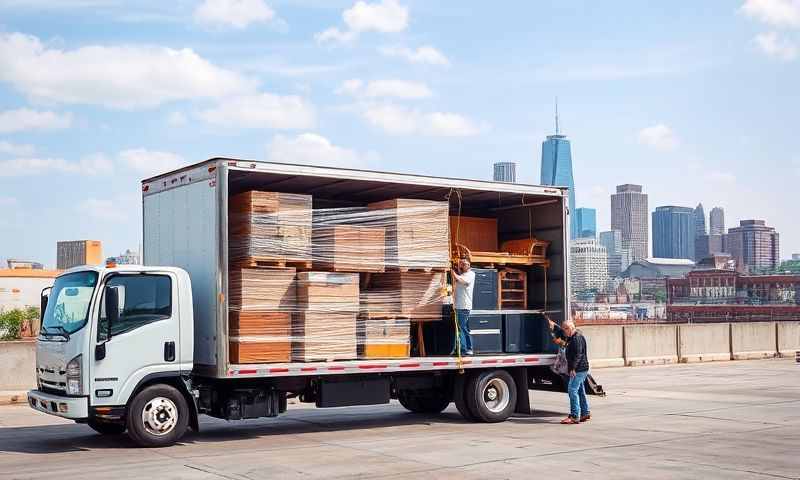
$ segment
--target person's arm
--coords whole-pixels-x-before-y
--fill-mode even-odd
[[[466,280],[463,275],[461,275],[454,270],[453,269],[452,273],[454,280],[460,283],[466,283]]]
[[[551,330],[556,338],[566,339],[566,336],[562,328],[548,317],[549,316],[545,316],[548,322],[550,330]]]

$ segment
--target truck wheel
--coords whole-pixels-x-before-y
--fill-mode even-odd
[[[436,414],[441,413],[450,403],[448,396],[437,390],[431,390],[428,392],[420,392],[416,395],[403,390],[398,391],[398,399],[402,406],[408,410],[415,413]]]
[[[488,423],[494,423],[506,420],[514,411],[516,407],[516,385],[511,375],[503,370],[491,370],[481,372],[475,375],[468,381],[465,395],[468,408],[476,420]]]
[[[470,372],[462,374],[456,374],[453,387],[453,400],[459,412],[465,420],[474,421],[475,417],[469,409],[466,400],[466,387],[471,376]]]
[[[172,445],[183,436],[187,428],[189,417],[189,408],[183,395],[174,387],[167,385],[152,385],[142,390],[131,402],[127,418],[127,427],[130,437],[139,445],[145,447],[160,447]]]
[[[116,435],[124,433],[126,429],[125,423],[119,423],[107,422],[95,420],[88,420],[87,425],[98,433],[105,435]]]

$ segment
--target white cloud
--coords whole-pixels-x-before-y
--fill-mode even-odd
[[[290,129],[303,129],[313,127],[316,121],[315,107],[301,97],[292,95],[284,96],[263,93],[258,95],[237,97],[225,100],[216,107],[200,112],[199,116],[210,124],[226,127]]]
[[[422,46],[414,50],[406,47],[383,47],[379,49],[379,52],[386,56],[403,58],[412,63],[420,63],[441,66],[449,66],[450,62],[446,56],[439,50],[431,46]]]
[[[486,128],[476,124],[468,118],[455,113],[437,112],[427,113],[393,105],[370,105],[365,108],[362,113],[364,117],[368,122],[390,134],[395,135],[421,134],[431,136],[455,137],[472,136],[479,134]]]
[[[33,145],[25,144],[16,144],[9,142],[0,140],[0,154],[6,154],[11,156],[20,157],[24,157],[31,156],[35,153],[35,148]]]
[[[182,167],[187,163],[183,157],[174,153],[148,150],[143,148],[123,150],[118,156],[121,162],[131,169],[146,176],[151,176],[167,172]]]
[[[371,161],[375,161],[377,155],[373,153],[363,155],[353,150],[332,144],[328,139],[320,135],[312,133],[305,133],[292,137],[288,137],[280,134],[275,136],[267,149],[267,161],[313,165],[324,165],[354,168],[362,168]]]
[[[13,177],[60,173],[94,175],[109,173],[113,170],[113,162],[101,154],[97,154],[82,158],[77,162],[70,162],[60,158],[48,158],[26,157],[0,161],[0,177]]]
[[[268,22],[274,18],[275,12],[262,0],[206,0],[194,10],[194,19],[197,23],[214,26],[225,26],[240,29],[247,28],[250,24]]]
[[[117,201],[106,199],[100,199],[92,197],[81,202],[76,208],[81,214],[86,215],[91,219],[106,222],[117,222],[122,223],[128,219],[127,213],[128,209],[124,207]]]
[[[748,16],[764,23],[777,27],[800,28],[800,0],[746,0],[740,10]]]
[[[177,127],[185,125],[187,123],[187,119],[184,113],[178,111],[174,111],[167,115],[166,121],[169,125]]]
[[[336,27],[331,27],[315,35],[316,40],[321,43],[329,42],[348,43],[356,39],[360,33],[366,32],[395,33],[405,30],[408,25],[408,8],[400,4],[395,0],[384,0],[374,3],[369,3],[359,0],[350,8],[343,12],[342,17],[347,27],[346,32]]]
[[[72,123],[72,115],[68,113],[61,114],[53,111],[38,111],[26,108],[20,108],[20,109],[0,111],[0,133],[7,133],[24,131],[29,130],[42,130],[61,129],[68,128]]]
[[[35,99],[54,102],[91,104],[124,109],[135,109],[153,107],[169,101],[199,98],[218,98],[254,91],[257,83],[232,71],[215,66],[190,49],[176,49],[154,46],[128,45],[113,46],[91,45],[71,50],[48,48],[36,37],[19,33],[0,34],[0,80],[11,84],[19,91]]]
[[[343,82],[341,86],[337,89],[337,93],[370,98],[385,98],[418,99],[430,97],[434,94],[425,83],[392,79],[380,80],[374,80],[365,84],[361,79],[351,79]]]
[[[784,61],[792,61],[798,57],[798,47],[790,41],[781,37],[775,32],[757,34],[754,41],[761,51],[771,57]]]
[[[676,149],[679,144],[679,140],[671,128],[663,124],[659,124],[642,129],[638,134],[639,142],[644,145],[663,151],[670,151]]]

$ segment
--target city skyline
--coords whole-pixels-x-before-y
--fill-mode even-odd
[[[540,142],[553,131],[553,98],[559,96],[560,130],[570,135],[577,206],[597,208],[598,231],[610,229],[610,194],[622,182],[644,185],[653,205],[724,205],[731,226],[741,219],[763,218],[780,232],[785,252],[800,251],[800,227],[791,208],[800,176],[800,142],[793,124],[799,107],[800,59],[780,47],[797,43],[795,27],[780,18],[800,13],[796,1],[773,16],[761,1],[656,4],[645,2],[619,4],[544,2],[514,4],[512,9],[478,1],[454,6],[416,0],[365,0],[370,15],[362,19],[354,1],[255,0],[265,14],[234,17],[194,15],[201,2],[40,1],[0,3],[0,204],[6,217],[0,226],[0,257],[29,259],[55,266],[54,242],[67,238],[98,238],[110,252],[121,252],[141,242],[141,178],[216,156],[340,166],[451,177],[486,179],[491,164],[501,159],[517,163],[517,182],[537,185]],[[30,235],[33,222],[49,227]],[[621,17],[639,21],[619,23]]]

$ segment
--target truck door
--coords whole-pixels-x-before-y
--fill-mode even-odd
[[[107,276],[100,300],[99,317],[94,336],[93,357],[90,362],[90,394],[92,405],[124,405],[139,382],[150,374],[178,374],[180,353],[179,317],[175,275],[167,273],[149,273],[120,273]],[[110,325],[105,311],[105,287],[112,287],[117,290],[119,301],[119,319]]]

